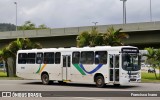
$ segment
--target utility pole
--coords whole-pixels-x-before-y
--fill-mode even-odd
[[[126,1],[128,0],[121,0],[119,1],[123,1],[123,24],[126,24]]]
[[[17,2],[14,2],[14,3],[16,7],[16,32],[17,30]]]

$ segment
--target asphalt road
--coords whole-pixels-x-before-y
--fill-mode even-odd
[[[90,93],[89,91],[97,91],[98,94],[101,91],[110,91],[110,93],[114,92],[115,91],[146,91],[144,92],[151,91],[160,91],[160,84],[156,83],[133,83],[128,85],[124,85],[119,87],[115,87],[111,85],[107,85],[106,87],[102,88],[97,88],[94,84],[90,84],[78,83],[80,84],[74,83],[69,83],[62,85],[55,83],[51,85],[42,85],[41,81],[37,80],[0,80],[0,91],[36,91],[86,91],[89,93]],[[55,100],[53,99],[60,100],[121,100],[128,99],[128,97],[94,97],[90,96],[92,97],[58,97],[50,98],[52,97],[46,98],[23,98],[24,99],[27,100],[45,100],[43,99],[51,100]],[[160,98],[158,97],[136,97],[137,100],[155,100],[155,99],[159,100]],[[5,100],[11,100],[9,99],[16,100],[23,100],[21,98],[1,98]],[[134,97],[130,97],[130,100],[135,100],[135,98]]]

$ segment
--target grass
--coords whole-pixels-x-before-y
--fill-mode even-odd
[[[142,76],[142,82],[147,83],[155,83],[160,82],[160,80],[158,80],[155,78],[155,74],[153,73],[142,72],[141,74]],[[159,74],[156,75],[159,77]]]
[[[7,75],[7,73],[5,72],[0,71],[0,77],[6,77]]]
[[[0,71],[0,80],[22,80],[22,78],[16,77],[7,77],[7,73],[2,71]]]

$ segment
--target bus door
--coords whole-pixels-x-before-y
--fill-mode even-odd
[[[119,67],[120,69],[119,65],[120,67],[119,60],[119,55],[117,54],[111,54],[110,56],[109,54],[110,60],[110,70],[109,68],[110,72],[109,70],[110,76],[110,82],[114,83],[119,82]]]
[[[71,56],[69,55],[63,55],[63,59],[62,72],[62,80],[67,81],[69,81],[71,78],[70,74],[71,60]]]

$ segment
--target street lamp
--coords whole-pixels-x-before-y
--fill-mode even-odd
[[[98,22],[91,22],[95,24],[95,27]]]
[[[150,1],[150,20],[152,23],[152,5],[151,0]]]
[[[126,1],[128,0],[121,0],[119,1],[123,1],[123,24],[126,24]]]
[[[17,30],[17,2],[14,2],[14,3],[16,6],[16,32]]]
[[[91,28],[93,29],[97,29],[96,24],[99,22],[91,22],[94,23],[95,26]]]

